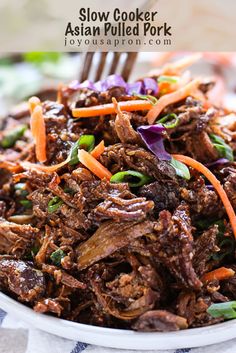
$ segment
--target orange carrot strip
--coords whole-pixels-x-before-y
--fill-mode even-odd
[[[236,216],[234,210],[226,193],[219,181],[212,172],[201,163],[189,157],[182,155],[175,155],[174,153],[173,157],[177,160],[197,170],[201,173],[210,181],[217,192],[224,206],[229,218],[231,225],[235,237],[236,239]]]
[[[86,151],[81,149],[82,150],[78,150],[78,155],[79,161],[93,173],[98,177],[101,179],[105,179],[110,180],[110,179],[112,175],[109,170],[108,170],[99,162],[90,154]]]
[[[73,117],[78,118],[94,117],[96,116],[114,114],[115,112],[115,108],[113,103],[109,103],[111,104],[106,104],[102,105],[94,106],[83,108],[76,108],[72,110],[72,113]],[[121,110],[126,111],[127,111],[150,110],[153,106],[151,103],[145,100],[132,100],[128,101],[123,101],[118,103]]]
[[[44,118],[42,111],[42,107],[40,106],[36,106],[31,116],[31,127],[32,135],[34,136],[36,153],[36,157],[39,162],[45,162],[47,158],[46,155],[46,130]]]
[[[31,97],[28,101],[30,113],[32,115],[33,112],[36,106],[40,105],[41,103],[39,98],[35,96],[34,96],[32,97]],[[30,121],[30,126],[32,135],[34,138],[36,134],[36,130],[35,132],[34,129],[32,125],[32,118]]]
[[[163,95],[158,101],[156,105],[151,108],[146,116],[149,124],[153,124],[161,112],[165,107],[169,105],[177,102],[183,99],[192,94],[196,89],[199,85],[200,82],[197,78],[189,83],[185,86],[171,93]]]
[[[58,164],[53,165],[49,166],[32,163],[26,161],[24,162],[20,162],[20,164],[24,169],[29,170],[33,169],[38,170],[45,172],[52,173],[65,165],[69,162],[70,158],[67,158],[66,160]]]
[[[34,110],[35,107],[41,104],[41,102],[39,98],[35,96],[32,97],[28,100],[30,113],[32,114]]]
[[[231,270],[233,269],[222,267],[219,268],[210,272],[206,273],[201,277],[201,281],[204,282],[210,282],[216,280],[224,280],[229,278],[233,276],[235,273],[235,271]]]
[[[98,159],[102,153],[103,153],[105,149],[104,140],[102,140],[91,152],[90,154],[96,159]]]
[[[163,75],[164,74],[171,75],[178,74],[182,71],[188,67],[192,65],[196,62],[201,59],[203,55],[200,53],[194,53],[194,54],[187,56],[175,62],[166,64],[161,71]]]
[[[6,160],[7,161],[0,161],[0,168],[6,169],[13,173],[16,173],[21,171],[22,169],[21,165],[17,164],[14,163]]]

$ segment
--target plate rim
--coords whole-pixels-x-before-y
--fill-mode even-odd
[[[143,350],[168,349],[188,348],[199,347],[226,341],[236,337],[236,319],[214,325],[198,328],[193,328],[184,330],[168,332],[153,332],[149,333],[118,329],[106,328],[78,323],[35,312],[32,308],[18,302],[0,291],[0,307],[7,312],[25,322],[43,331],[68,339],[105,347],[122,349]]]

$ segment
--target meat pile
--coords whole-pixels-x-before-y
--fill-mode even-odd
[[[131,187],[128,182],[112,183],[104,179],[100,180],[79,162],[74,165],[66,165],[52,174],[35,169],[21,169],[19,162],[24,161],[36,163],[35,149],[29,126],[29,111],[17,110],[4,120],[0,137],[23,123],[29,127],[22,138],[7,148],[0,147],[3,158],[0,162],[0,287],[3,292],[41,313],[49,313],[68,320],[99,326],[147,331],[170,331],[219,323],[223,318],[213,318],[206,311],[212,303],[236,300],[236,275],[227,280],[205,282],[202,275],[223,265],[235,269],[235,260],[233,236],[226,213],[217,194],[197,171],[191,170],[191,180],[186,180],[178,176],[169,161],[158,159],[145,145],[137,132],[138,126],[147,125],[144,111],[74,120],[70,110],[75,107],[86,107],[110,102],[113,96],[118,102],[131,99],[122,87],[115,87],[101,93],[85,88],[73,88],[69,86],[62,89],[60,103],[47,101],[42,104],[47,132],[47,166],[65,161],[73,144],[84,134],[93,134],[97,142],[104,140],[106,147],[98,161],[113,174],[122,171],[133,170],[149,176],[151,181],[141,187]],[[214,107],[204,107],[201,101],[190,96],[163,109],[162,116],[173,112],[178,116],[179,124],[168,130],[164,141],[166,150],[170,153],[179,153],[190,156],[203,163],[214,163],[220,157],[210,137],[216,127],[215,121],[226,114],[225,110]],[[211,169],[223,185],[235,209],[236,171],[235,162],[229,161],[223,165],[215,164]],[[227,143],[234,150],[235,144],[233,135],[228,135]],[[222,245],[222,236],[226,236],[232,248]],[[48,207],[52,199],[57,206],[52,210]],[[206,94],[206,87],[202,84],[202,95]]]

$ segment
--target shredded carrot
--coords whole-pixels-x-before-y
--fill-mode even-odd
[[[36,106],[39,106],[41,103],[39,98],[35,96],[34,96],[32,97],[28,100],[28,101],[30,113],[32,115],[33,112]],[[33,138],[34,136],[34,139],[37,133],[37,131],[34,131],[34,124],[32,127],[32,118],[30,121],[30,127]]]
[[[102,140],[91,152],[90,154],[96,159],[98,159],[102,153],[103,153],[105,149],[104,140]]]
[[[164,95],[160,98],[155,106],[152,106],[152,108],[148,113],[146,116],[149,123],[149,124],[153,124],[163,109],[167,106],[183,99],[190,95],[196,90],[199,85],[200,82],[197,78],[189,83],[185,86],[171,93]]]
[[[105,179],[110,180],[110,179],[112,175],[109,170],[108,170],[99,162],[90,154],[86,151],[81,149],[82,150],[78,150],[78,157],[81,163],[86,167],[93,173],[98,177],[101,179]]]
[[[5,160],[7,161],[0,161],[0,168],[6,169],[13,173],[17,173],[21,171],[22,169],[21,165],[20,164],[16,164],[12,162]]]
[[[221,199],[229,218],[231,225],[235,237],[236,239],[236,216],[234,210],[226,193],[219,181],[211,171],[201,163],[195,160],[190,157],[182,155],[175,155],[174,153],[173,157],[177,160],[197,170],[205,176],[212,184]]]
[[[46,155],[46,130],[44,118],[42,111],[42,107],[40,106],[36,106],[33,111],[31,115],[31,130],[35,141],[36,157],[39,162],[45,162],[47,158]]]
[[[20,164],[24,169],[29,170],[33,169],[38,170],[49,173],[53,173],[54,172],[65,165],[69,162],[70,158],[67,158],[66,160],[58,164],[53,165],[49,166],[32,163],[26,161],[24,162],[20,162]]]
[[[21,173],[14,174],[12,177],[12,181],[14,184],[18,183],[21,179],[26,178],[27,178],[27,172],[19,172]],[[20,165],[21,170],[23,169]]]
[[[226,95],[226,84],[225,80],[222,75],[218,75],[214,77],[214,81],[215,83],[213,87],[214,88],[211,88],[207,94],[209,100],[211,104],[218,106],[218,107],[223,106],[224,99]]]
[[[163,82],[162,82],[158,83],[158,84],[160,95],[162,95],[167,94],[175,91],[179,88],[177,83]]]
[[[63,83],[59,83],[58,86],[57,97],[57,101],[60,105],[62,102],[62,94],[64,86],[64,85]]]
[[[233,276],[235,273],[235,271],[231,270],[233,269],[222,267],[219,268],[210,272],[206,273],[201,277],[201,281],[204,282],[210,282],[216,280],[224,280],[229,278]]]
[[[156,66],[163,66],[167,61],[168,60],[172,58],[175,54],[175,52],[156,52],[154,57],[153,64]]]
[[[70,160],[70,156],[68,156],[66,160],[58,164],[53,165],[49,166],[38,164],[27,162],[20,162],[21,167],[27,170],[33,169],[40,170],[44,172],[52,173],[56,171],[66,165]],[[91,152],[90,154],[95,158],[97,159],[103,153],[105,148],[103,139]]]
[[[30,113],[32,114],[34,110],[35,107],[41,104],[41,102],[39,98],[35,96],[32,97],[28,100]]]
[[[161,72],[162,74],[171,75],[180,74],[181,71],[192,65],[196,62],[201,59],[203,55],[200,53],[196,53],[183,58],[175,62],[166,64],[163,68]]]
[[[102,105],[94,106],[83,108],[76,108],[72,110],[72,113],[73,117],[78,118],[94,117],[96,116],[113,114],[116,113],[115,108],[113,103],[109,103],[111,104],[106,104]],[[127,111],[150,110],[153,106],[151,103],[145,100],[132,100],[128,101],[123,101],[118,103],[121,110],[126,111]]]

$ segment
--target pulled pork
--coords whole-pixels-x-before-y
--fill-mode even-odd
[[[176,83],[161,82],[157,76],[145,78],[135,83],[134,94],[128,83],[116,84],[116,75],[95,84],[87,81],[81,86],[77,81],[59,89],[57,103],[48,99],[41,104],[46,131],[46,161],[40,164],[38,140],[32,135],[45,132],[30,130],[30,114],[26,104],[16,109],[3,121],[0,140],[0,286],[2,291],[33,308],[37,312],[46,313],[77,322],[99,326],[148,332],[176,331],[189,328],[216,324],[225,318],[211,316],[207,310],[214,303],[225,303],[236,299],[235,246],[228,208],[223,207],[219,194],[199,171],[179,163],[174,153],[191,157],[207,165],[222,185],[235,212],[236,210],[236,169],[234,160],[235,146],[235,114],[212,105],[208,99],[208,92],[214,83],[202,79],[198,88],[173,104],[163,105],[163,109],[156,113],[168,94],[183,86],[186,79],[175,67],[174,76],[180,76]],[[134,100],[149,99],[148,94],[159,100],[157,105],[148,113],[140,108],[131,112],[122,111],[121,101],[132,108]],[[106,114],[106,106],[102,108],[103,115],[74,118],[76,112],[100,109],[99,105],[108,103],[111,114]],[[79,156],[78,149],[87,151],[88,163]],[[150,132],[154,133],[144,139],[140,131]],[[149,126],[148,119],[153,113],[153,126]],[[221,276],[216,277],[214,270],[220,271]],[[143,106],[146,102],[135,103]],[[32,115],[31,126],[35,123]]]

